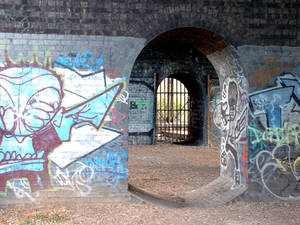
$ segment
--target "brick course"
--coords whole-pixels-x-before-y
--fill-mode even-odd
[[[264,1],[248,1],[244,0],[236,1],[210,1],[190,0],[183,3],[179,0],[168,2],[151,0],[137,1],[125,1],[121,0],[115,1],[105,0],[101,1],[93,0],[72,1],[48,0],[39,1],[35,0],[15,0],[13,1],[3,1],[0,5],[0,32],[36,33],[53,34],[77,34],[96,35],[129,36],[144,38],[150,40],[161,32],[180,27],[192,27],[203,28],[219,34],[231,43],[237,45],[251,44],[268,45],[282,45],[295,46],[300,44],[298,17],[298,12],[300,8],[300,3],[294,0],[288,2],[268,0]]]

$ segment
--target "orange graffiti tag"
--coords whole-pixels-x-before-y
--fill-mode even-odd
[[[295,64],[294,62],[282,64],[277,61],[281,58],[277,57],[272,57],[274,58],[268,58],[268,67],[259,66],[260,71],[255,73],[255,74],[250,80],[251,82],[255,82],[263,86],[269,81],[272,79],[272,76],[279,76],[282,70],[288,68],[295,66]]]

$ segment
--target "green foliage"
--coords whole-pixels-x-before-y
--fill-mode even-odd
[[[158,96],[157,99],[157,120],[166,120],[169,114],[169,118],[171,116],[174,120],[181,121],[187,121],[188,119],[188,112],[182,110],[188,110],[188,95],[179,94],[174,94],[173,97],[173,102],[172,106],[168,105],[168,101],[167,96]],[[169,95],[169,103],[171,98]],[[168,112],[168,111],[172,111],[173,112]]]
[[[64,218],[63,217],[56,214],[55,213],[52,217],[52,220],[58,222],[63,220]]]
[[[41,212],[40,214],[38,214],[34,217],[38,220],[42,220],[46,218],[45,217]]]
[[[64,217],[57,214],[47,215],[46,215],[43,213],[38,213],[40,214],[36,214],[33,218],[29,218],[21,221],[19,224],[20,225],[37,225],[42,223],[43,222],[49,222],[47,223],[56,222],[60,222],[65,219],[64,218]]]

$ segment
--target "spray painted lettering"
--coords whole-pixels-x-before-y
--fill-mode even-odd
[[[267,146],[261,142],[264,142],[275,143],[276,145],[277,146],[285,144],[292,144],[296,146],[299,146],[300,144],[299,140],[300,136],[300,125],[296,124],[289,125],[288,123],[284,123],[284,127],[280,127],[266,128],[266,130],[262,132],[260,131],[256,128],[249,126],[249,130],[252,134],[249,134],[250,138],[250,142],[253,146],[253,148],[256,148],[256,145],[260,144],[262,149],[263,148]]]
[[[112,69],[114,70],[106,70],[106,74],[110,76],[111,78],[115,78],[121,76],[121,73],[120,72],[116,72],[116,68]]]
[[[67,68],[71,68],[75,70],[82,69],[82,68],[89,69],[94,71],[98,71],[102,68],[101,67],[103,61],[103,57],[102,56],[100,57],[96,60],[94,60],[93,53],[86,51],[81,54],[77,53],[75,57],[75,60],[73,57],[67,56],[59,56],[56,61],[56,63],[58,67],[62,67],[63,66]]]
[[[135,110],[139,111],[143,109],[145,108],[143,107],[152,107],[154,103],[154,100],[151,98],[150,98],[145,101],[141,98],[137,97],[132,100],[134,101],[130,101],[130,108],[131,110],[133,109],[137,109]]]

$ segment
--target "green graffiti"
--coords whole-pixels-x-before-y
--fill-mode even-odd
[[[289,144],[287,145],[293,144],[297,146],[299,146],[300,144],[299,139],[300,129],[300,125],[296,124],[291,125],[285,122],[283,127],[280,127],[268,128],[263,132],[259,131],[256,126],[257,125],[253,126],[252,121],[251,122],[249,126],[248,125],[250,139],[250,143],[255,146],[260,143],[263,142],[275,143],[277,147],[278,146],[284,144]]]
[[[148,99],[145,103],[145,100],[144,102],[142,98],[138,98],[138,97],[134,99],[134,101],[137,106],[137,111],[138,111],[142,110],[145,106],[148,107],[152,107],[153,105],[153,99]]]

